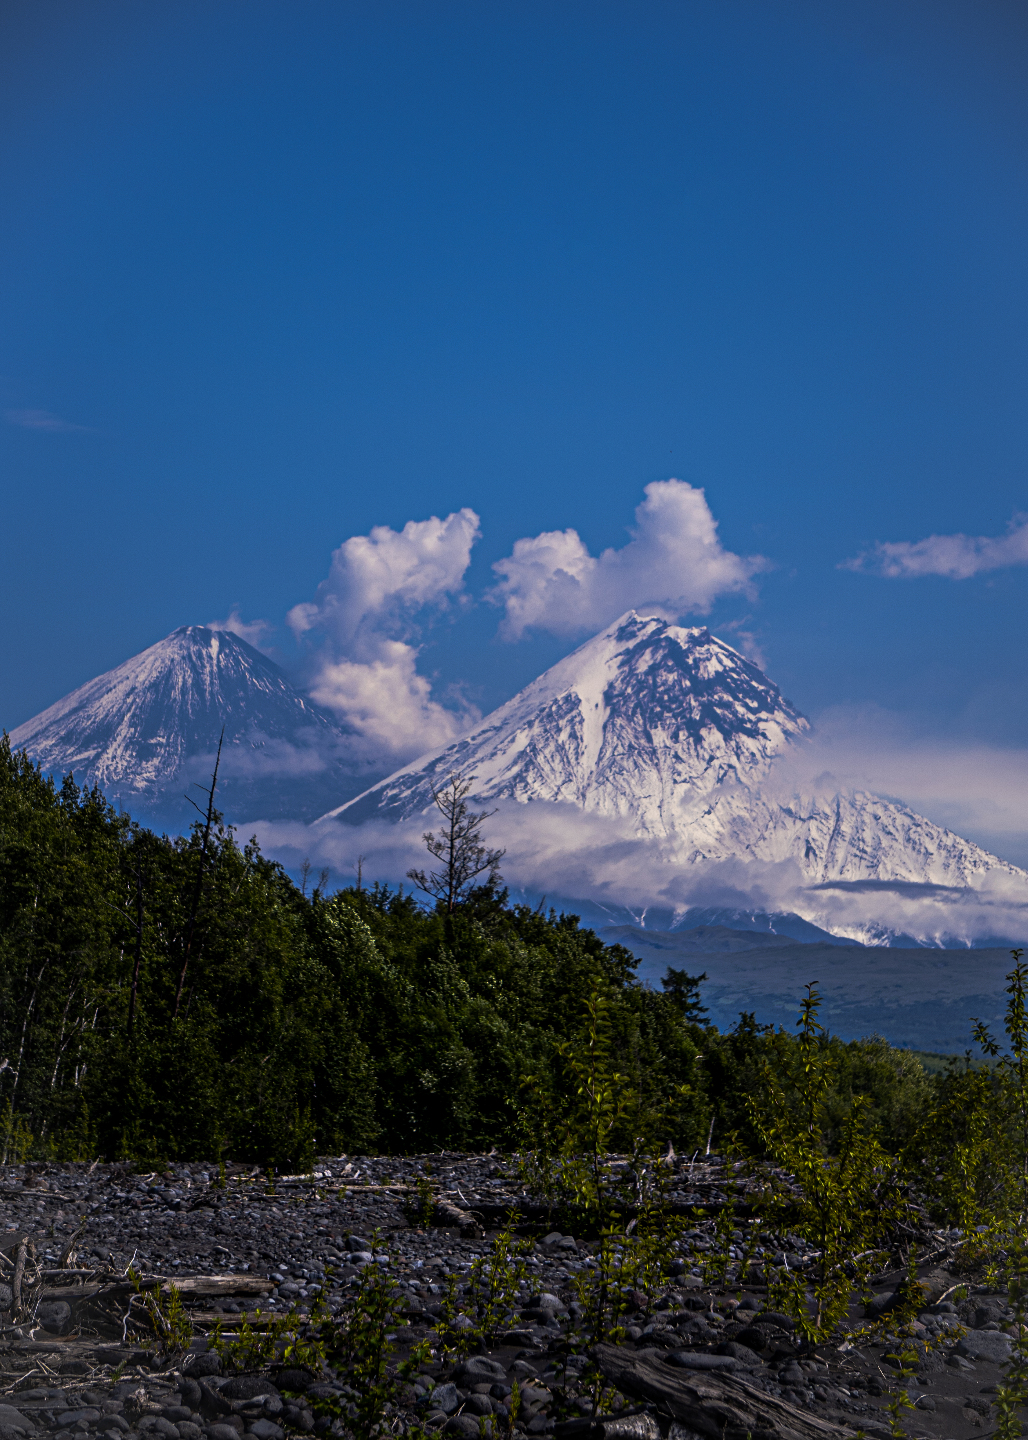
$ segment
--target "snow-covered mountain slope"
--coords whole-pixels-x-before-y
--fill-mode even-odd
[[[474,794],[480,802],[560,802],[619,823],[620,832],[650,842],[661,863],[686,874],[733,865],[739,886],[759,871],[793,876],[807,897],[781,896],[808,921],[854,938],[881,942],[890,927],[874,913],[908,886],[941,901],[987,883],[1011,887],[1028,903],[1028,874],[902,805],[865,792],[836,793],[830,784],[797,788],[782,769],[783,760],[800,750],[810,726],[757,667],[704,628],[686,628],[630,612],[549,670],[452,745],[429,753],[322,818],[358,822],[376,818],[398,820],[432,813],[432,792],[455,770],[475,777]],[[853,922],[855,898],[864,895],[857,908],[867,919]],[[668,890],[655,877],[654,898]],[[505,839],[496,820],[490,838]]]
[[[10,733],[13,748],[23,748],[47,771],[59,776],[72,772],[79,784],[99,785],[112,801],[123,803],[132,813],[174,815],[188,810],[182,795],[193,783],[209,783],[221,730],[226,727],[216,803],[233,818],[264,816],[310,817],[324,807],[325,800],[354,790],[354,779],[346,760],[347,738],[331,718],[296,690],[276,664],[232,632],[186,625],[133,658],[85,684]]]
[[[476,776],[475,794],[490,799],[566,801],[592,812],[631,820],[639,835],[665,836],[678,830],[689,816],[701,813],[724,787],[738,782],[751,788],[766,776],[774,758],[810,727],[758,668],[703,628],[684,628],[630,612],[545,673],[460,739],[413,762],[333,813],[354,821],[377,815],[401,818],[429,809],[433,789],[456,769]]]
[[[764,789],[739,786],[717,795],[702,813],[694,813],[678,834],[678,854],[688,864],[739,859],[772,863],[793,862],[808,881],[826,887],[836,882],[894,884],[899,883],[953,887],[972,886],[992,871],[1028,880],[1026,873],[901,804],[861,791],[834,794],[829,788],[785,795],[773,785]]]

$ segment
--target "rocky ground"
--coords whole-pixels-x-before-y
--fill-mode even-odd
[[[897,1346],[885,1330],[878,1345],[830,1345],[811,1352],[797,1341],[787,1317],[769,1311],[759,1278],[762,1259],[801,1269],[806,1258],[796,1237],[783,1237],[780,1255],[741,1255],[728,1291],[706,1287],[702,1262],[714,1222],[688,1223],[688,1253],[669,1253],[660,1284],[632,1294],[626,1342],[592,1352],[614,1394],[614,1412],[601,1423],[574,1414],[585,1368],[574,1277],[588,1272],[596,1242],[552,1230],[542,1207],[528,1202],[501,1156],[441,1155],[398,1159],[351,1157],[319,1162],[313,1176],[269,1179],[249,1169],[180,1164],[148,1176],[127,1165],[4,1167],[0,1177],[0,1440],[27,1440],[46,1431],[188,1440],[283,1440],[287,1432],[339,1433],[341,1413],[357,1398],[344,1374],[269,1366],[234,1375],[208,1344],[215,1325],[230,1338],[246,1320],[319,1306],[340,1317],[369,1265],[385,1267],[401,1295],[392,1329],[396,1360],[423,1343],[428,1353],[404,1386],[391,1421],[468,1437],[556,1435],[556,1440],[687,1440],[698,1435],[745,1438],[889,1435],[888,1403],[903,1388],[912,1403],[902,1422],[906,1434],[952,1440],[993,1433],[992,1401],[1010,1343],[1006,1299],[947,1272],[954,1236],[939,1232],[921,1270],[925,1301],[917,1326],[917,1372],[903,1380],[889,1358]],[[523,1217],[518,1232],[531,1243],[520,1299],[486,1349],[447,1362],[442,1331],[447,1288],[460,1287],[512,1208]],[[732,1189],[732,1179],[715,1160],[676,1164],[668,1204],[684,1217],[701,1205],[713,1213]],[[186,1353],[159,1347],[129,1267],[165,1310],[172,1280],[190,1314]],[[885,1313],[900,1276],[881,1276],[876,1307]],[[521,1409],[510,1414],[515,1381]]]

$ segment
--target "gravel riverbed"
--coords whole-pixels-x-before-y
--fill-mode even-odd
[[[572,1282],[592,1263],[595,1240],[554,1231],[542,1207],[526,1197],[503,1156],[445,1154],[419,1157],[341,1157],[319,1161],[312,1176],[269,1178],[247,1167],[182,1164],[147,1175],[128,1165],[8,1165],[0,1175],[0,1440],[28,1440],[45,1432],[192,1440],[283,1440],[288,1433],[341,1433],[340,1414],[354,1398],[342,1374],[275,1367],[230,1376],[207,1343],[215,1325],[230,1336],[246,1318],[322,1306],[342,1317],[367,1265],[385,1267],[402,1296],[393,1341],[397,1360],[423,1342],[430,1353],[405,1385],[390,1423],[397,1433],[410,1423],[458,1437],[557,1435],[557,1440],[689,1440],[700,1435],[788,1437],[888,1435],[888,1400],[902,1385],[913,1406],[902,1418],[906,1434],[955,1440],[992,1433],[995,1390],[1010,1343],[1007,1297],[966,1283],[946,1269],[955,1237],[939,1232],[921,1270],[925,1301],[916,1332],[917,1364],[904,1381],[890,1359],[896,1344],[822,1346],[814,1354],[798,1343],[788,1319],[769,1310],[759,1271],[763,1261],[802,1269],[807,1258],[795,1237],[783,1237],[779,1254],[744,1253],[745,1228],[737,1230],[736,1272],[725,1294],[705,1287],[700,1258],[711,1241],[712,1220],[689,1221],[690,1254],[669,1252],[659,1284],[633,1295],[625,1343],[587,1357],[577,1334],[581,1311]],[[447,1364],[438,1333],[448,1288],[456,1294],[511,1210],[520,1213],[519,1233],[532,1242],[520,1297],[490,1346]],[[129,1267],[158,1294],[176,1282],[194,1334],[188,1352],[167,1360],[148,1330]],[[699,1205],[712,1215],[734,1189],[733,1176],[714,1158],[675,1164],[668,1204],[686,1218]],[[600,1421],[575,1414],[580,1374],[596,1358],[614,1389],[614,1410]],[[885,1309],[899,1276],[881,1277],[876,1305]],[[433,1214],[425,1210],[425,1182],[434,1188]],[[515,1417],[510,1412],[515,1381],[522,1401]]]

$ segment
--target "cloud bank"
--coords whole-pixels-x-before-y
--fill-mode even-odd
[[[754,575],[768,567],[761,557],[743,558],[723,548],[704,491],[674,478],[646,486],[644,501],[637,507],[631,541],[619,550],[609,548],[596,557],[591,555],[575,529],[548,532],[516,541],[511,555],[492,566],[500,578],[488,597],[506,610],[499,632],[504,639],[517,640],[530,628],[568,636],[599,629],[630,608],[675,618],[687,611],[706,611],[718,595],[748,589]]]
[[[879,542],[870,550],[852,559],[841,562],[839,568],[876,574],[889,578],[911,578],[929,575],[937,575],[958,580],[967,579],[977,574],[1003,568],[1028,564],[1028,520],[1015,516],[1005,536],[933,535],[916,542]]]
[[[448,708],[432,698],[431,682],[417,672],[419,622],[426,611],[438,613],[463,598],[464,579],[473,546],[480,535],[478,514],[466,507],[441,519],[408,522],[401,531],[378,525],[366,536],[351,536],[333,553],[328,576],[319,586],[314,601],[294,605],[286,619],[296,636],[312,646],[312,671],[308,689],[313,699],[334,713],[356,737],[357,749],[379,763],[400,763],[432,747],[448,742],[478,718],[478,712],[459,702]]]
[[[868,886],[866,882],[813,885],[792,861],[774,863],[740,860],[683,866],[670,845],[635,835],[626,823],[563,803],[536,801],[526,804],[501,800],[488,824],[487,842],[507,847],[502,869],[505,883],[529,897],[548,896],[552,902],[591,914],[590,923],[624,923],[661,910],[668,917],[681,917],[693,906],[797,913],[830,932],[880,944],[888,931],[923,938],[927,943],[963,943],[1028,934],[1028,902],[1024,885],[1001,873],[991,874],[975,889],[903,883]],[[337,883],[348,883],[359,853],[364,856],[364,874],[397,883],[410,867],[423,863],[424,816],[397,824],[375,820],[356,827],[335,820],[309,826],[260,822],[254,828],[262,845],[290,866],[306,857],[331,869]]]

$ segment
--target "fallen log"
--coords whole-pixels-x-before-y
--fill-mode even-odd
[[[470,1212],[461,1209],[443,1197],[435,1197],[431,1219],[433,1225],[443,1228],[458,1228],[463,1238],[481,1238],[486,1233],[480,1221]]]
[[[593,1353],[602,1373],[627,1395],[655,1402],[664,1414],[668,1414],[710,1440],[856,1440],[856,1431],[818,1418],[733,1376],[708,1372],[676,1371],[654,1355],[622,1347],[600,1344]]]
[[[210,1276],[184,1276],[180,1278],[166,1278],[162,1284],[162,1293],[169,1293],[171,1284],[183,1295],[203,1295],[258,1296],[270,1293],[276,1288],[276,1282],[263,1277],[244,1275],[214,1275]]]
[[[73,1301],[93,1298],[98,1295],[124,1296],[135,1291],[137,1282],[141,1290],[160,1290],[162,1294],[170,1294],[171,1285],[175,1287],[183,1297],[196,1296],[262,1296],[275,1290],[275,1282],[264,1277],[243,1275],[184,1276],[180,1278],[155,1275],[138,1276],[136,1283],[120,1275],[98,1279],[92,1282],[44,1286],[40,1292],[39,1299]]]
[[[106,1275],[107,1271],[101,1266],[73,1268],[44,1268],[39,1271],[41,1279],[47,1279],[66,1278],[71,1281],[84,1276],[92,1278],[101,1275]]]

